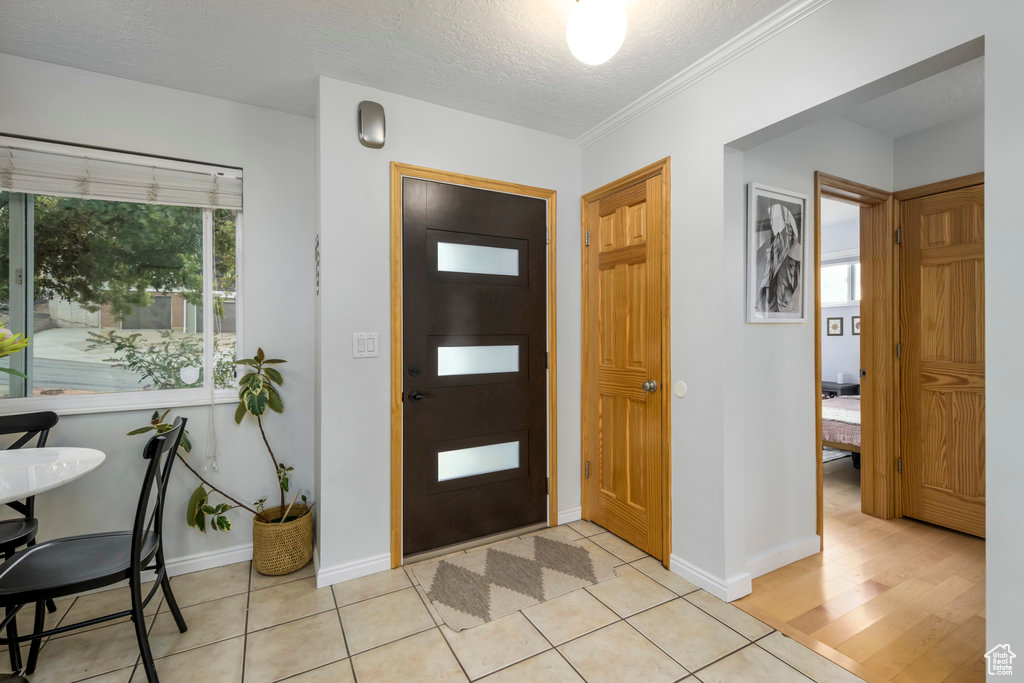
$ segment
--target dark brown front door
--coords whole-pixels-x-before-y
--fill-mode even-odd
[[[546,278],[545,273],[546,201],[539,199],[405,177],[402,182],[403,250],[403,555],[409,555],[545,521],[546,517]]]

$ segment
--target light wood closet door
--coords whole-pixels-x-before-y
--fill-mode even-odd
[[[603,196],[585,198],[584,210],[590,242],[584,257],[584,452],[589,475],[583,481],[590,519],[657,558],[663,558],[663,485],[662,402],[667,400],[662,357],[662,275],[663,184],[660,174]]]
[[[901,206],[903,235],[901,253],[901,402],[904,515],[983,537],[985,532],[984,194],[983,184],[903,202]]]

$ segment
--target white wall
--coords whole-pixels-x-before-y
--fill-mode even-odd
[[[809,358],[813,331],[807,326],[744,326],[738,292],[742,292],[742,249],[732,203],[740,200],[736,185],[722,183],[725,170],[735,173],[736,162],[722,152],[725,144],[983,35],[986,49],[986,276],[989,283],[1014,281],[1024,244],[1024,231],[1018,230],[1019,160],[1024,153],[1024,129],[1018,124],[1024,96],[1018,80],[1024,64],[1024,47],[1017,33],[1024,22],[1024,4],[1007,0],[971,4],[952,0],[833,0],[779,35],[764,42],[587,146],[583,151],[582,188],[587,191],[665,155],[673,155],[672,332],[673,376],[688,381],[691,393],[673,404],[673,567],[726,595],[732,586],[742,590],[748,549],[800,543],[813,529],[813,476],[789,477],[794,461],[815,455],[788,446],[807,443],[814,432]],[[1024,332],[1021,288],[990,286],[987,301],[987,357],[989,366],[987,416],[989,642],[1024,642],[1024,593],[1018,573],[1024,556],[1018,528],[1024,519],[1024,473],[1015,426],[1023,401],[1014,386],[1024,369],[1019,340]],[[738,447],[725,419],[739,390],[782,404],[793,397],[793,431],[766,428],[758,431],[757,449]],[[737,344],[779,349],[771,363],[753,362],[742,383],[728,382]],[[764,528],[765,538],[749,538],[735,523],[736,510],[746,508],[745,517],[777,518],[776,506],[792,525]],[[726,475],[749,468],[778,471],[767,479]],[[753,405],[756,416],[773,408]],[[885,178],[861,180],[884,185]],[[729,386],[728,403],[721,387]]]
[[[287,413],[267,419],[267,430],[280,458],[296,467],[293,480],[301,490],[311,491],[313,482],[313,313],[311,257],[313,234],[313,120],[236,103],[0,54],[0,132],[243,167],[244,176],[244,223],[241,304],[244,312],[243,353],[252,354],[257,346],[289,360],[283,394]],[[151,409],[64,417],[52,434],[50,444],[95,447],[108,454],[102,468],[78,481],[36,498],[42,538],[130,527],[142,474],[142,437],[125,438],[124,433],[147,422]],[[247,503],[273,491],[276,480],[254,425],[235,426],[232,404],[216,407],[216,427],[220,445],[220,483]],[[201,534],[185,527],[181,512],[196,481],[179,465],[173,474],[165,532],[169,560],[251,543],[250,523],[243,511],[231,513],[236,529],[228,534]],[[192,457],[199,464],[206,439],[209,408],[197,407],[174,411],[189,418],[192,438],[200,452]],[[245,548],[221,559],[245,559]]]
[[[849,306],[823,307],[820,332],[821,342],[821,359],[822,381],[837,382],[837,374],[841,372],[847,376],[846,382],[859,383],[860,353],[860,336],[852,334],[852,317],[860,315],[860,304]],[[843,321],[843,334],[839,336],[827,336],[827,318],[841,317]]]
[[[980,112],[896,138],[894,142],[894,190],[906,189],[978,172],[984,171],[984,114]]]
[[[734,204],[731,215],[743,215],[746,199],[743,190],[747,183],[756,182],[807,194],[808,268],[805,286],[808,320],[799,324],[746,324],[742,315],[744,304],[743,289],[745,221],[729,220],[725,227],[724,269],[737,275],[728,290],[726,310],[741,313],[725,317],[726,334],[737,344],[734,356],[727,361],[730,391],[725,400],[725,422],[734,439],[727,456],[745,461],[745,564],[754,566],[753,575],[763,572],[771,563],[766,559],[795,543],[815,546],[816,495],[814,431],[815,397],[812,389],[814,373],[813,272],[814,171],[821,171],[888,191],[892,181],[892,139],[843,118],[829,118],[743,152],[742,178],[726,175],[727,201]]]
[[[557,190],[558,374],[559,509],[577,516],[580,503],[579,478],[580,294],[579,151],[570,140],[326,77],[320,79],[318,115],[321,260],[323,264],[319,310],[322,388],[320,399],[320,581],[333,582],[389,566],[389,404],[390,398],[389,163],[395,161]],[[382,150],[369,149],[358,144],[355,124],[357,103],[365,98],[383,104],[387,119],[387,144]],[[381,357],[355,360],[351,358],[351,333],[358,331],[380,331]]]

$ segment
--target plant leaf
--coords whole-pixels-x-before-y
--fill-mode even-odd
[[[244,406],[249,413],[255,416],[261,416],[265,413],[269,400],[269,392],[265,391],[257,392],[250,392],[246,394]]]
[[[196,526],[202,533],[206,534],[205,514],[200,511],[196,517]]]
[[[271,391],[269,394],[268,407],[275,412],[279,413],[283,413],[283,402],[279,393],[275,391]]]
[[[267,378],[273,382],[279,385],[283,384],[283,377],[279,371],[275,369],[271,368],[264,368],[263,371]]]
[[[273,358],[275,359],[266,359],[263,361],[263,365],[271,365],[285,363],[288,361],[286,360]]]
[[[150,426],[142,427],[131,431],[127,433],[128,436],[132,436],[142,434],[153,430],[156,428],[151,425]]]
[[[264,350],[260,347],[258,347],[257,352],[255,359],[258,363],[262,363],[265,358]]]
[[[189,527],[196,528],[198,521],[198,517],[201,513],[201,508],[207,502],[208,494],[203,485],[199,485],[192,493],[186,508],[186,520]]]
[[[234,417],[236,424],[240,424],[246,413],[246,405],[243,403],[241,401],[236,409]]]

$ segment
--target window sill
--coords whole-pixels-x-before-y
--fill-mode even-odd
[[[0,414],[14,414],[50,410],[62,416],[88,414],[125,412],[210,405],[211,399],[208,390],[200,389],[184,389],[118,394],[66,396],[40,396],[25,398],[0,399]],[[220,389],[214,393],[213,404],[225,404],[237,402],[237,389]]]

